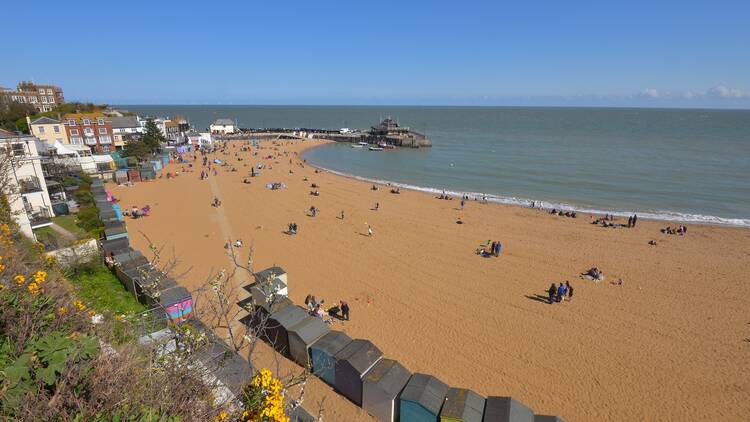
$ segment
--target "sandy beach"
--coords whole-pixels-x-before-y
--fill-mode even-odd
[[[200,181],[200,155],[191,172],[180,172],[188,165],[169,165],[165,171],[180,171],[176,179],[163,178],[129,187],[108,185],[124,207],[151,205],[151,216],[127,221],[132,245],[147,253],[146,234],[169,257],[178,260],[173,274],[189,290],[204,288],[210,275],[229,265],[224,244],[230,239],[253,244],[255,270],[278,264],[288,272],[290,298],[300,305],[309,293],[330,303],[345,299],[351,306],[351,321],[333,325],[353,337],[370,339],[389,357],[399,361],[412,371],[431,373],[452,386],[470,388],[483,395],[514,396],[539,413],[560,415],[568,421],[630,420],[745,420],[750,414],[750,319],[747,302],[750,268],[750,229],[690,224],[687,236],[665,235],[658,230],[669,223],[639,220],[636,228],[605,228],[591,224],[591,216],[579,214],[577,219],[554,216],[539,210],[471,202],[459,211],[459,200],[440,200],[424,193],[402,190],[397,196],[384,186],[373,192],[370,184],[301,166],[300,152],[324,141],[290,141],[277,144],[263,143],[257,157],[239,150],[240,142],[229,143],[228,154],[216,153],[209,157],[228,161],[238,172],[219,166],[218,175]],[[369,416],[316,379],[310,386],[310,402],[325,398],[326,420],[372,420]],[[568,280],[575,290],[572,301],[549,305],[544,298],[550,284]],[[490,238],[504,245],[499,258],[481,258],[474,251]],[[593,265],[603,270],[607,279],[597,283],[578,276]],[[244,184],[252,165],[263,162],[267,167],[249,184]],[[283,233],[292,221],[300,226],[295,237]],[[285,182],[286,189],[269,190],[266,183]],[[305,215],[311,205],[321,210],[316,218]],[[310,183],[317,183],[320,196],[310,196]],[[219,209],[209,205],[215,195],[223,202]],[[366,236],[369,223],[374,236]],[[610,282],[622,278],[622,286]]]

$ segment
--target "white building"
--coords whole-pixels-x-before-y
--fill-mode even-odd
[[[112,116],[112,130],[116,149],[123,149],[125,142],[129,137],[137,137],[144,133],[145,121],[141,120],[138,116]]]
[[[29,238],[34,238],[33,229],[51,225],[53,214],[51,203],[43,173],[40,156],[37,150],[37,139],[29,135],[20,135],[0,130],[0,148],[4,149],[1,160],[9,159],[9,165],[3,165],[8,181],[7,191],[3,193],[7,196],[13,216],[17,223],[21,232]]]
[[[57,142],[45,151],[45,158],[51,160],[60,165],[73,169],[80,170],[92,176],[106,174],[113,172],[116,168],[113,158],[108,154],[92,154],[91,149],[84,145],[64,144]]]
[[[235,122],[230,119],[218,119],[210,125],[210,132],[216,134],[232,134],[236,132],[237,128]]]

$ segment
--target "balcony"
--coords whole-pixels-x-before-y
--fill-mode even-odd
[[[106,135],[101,135],[100,134],[99,139],[100,144],[110,144],[112,143],[112,139],[110,136]]]
[[[97,144],[97,141],[95,137],[86,137],[85,139],[84,137],[84,142],[87,146],[88,145],[92,146]]]
[[[23,194],[27,194],[42,191],[41,183],[37,177],[32,176],[28,176],[18,180],[20,191]]]
[[[32,229],[45,226],[52,224],[52,212],[48,208],[44,207],[27,207],[26,212],[29,219],[30,223]]]

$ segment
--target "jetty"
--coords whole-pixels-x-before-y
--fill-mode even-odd
[[[394,120],[390,118],[380,119],[378,124],[365,131],[351,130],[336,130],[313,128],[240,128],[238,133],[227,135],[218,135],[217,138],[222,140],[245,139],[249,136],[259,140],[304,139],[324,139],[339,142],[347,142],[355,144],[367,144],[385,148],[398,147],[416,148],[431,147],[431,143],[425,134],[415,131],[408,127],[402,127]]]

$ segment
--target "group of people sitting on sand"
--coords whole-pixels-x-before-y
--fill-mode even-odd
[[[296,223],[289,223],[288,225],[287,234],[292,235],[296,235],[297,233],[298,227]]]
[[[305,304],[310,315],[319,317],[327,323],[332,323],[331,319],[326,319],[325,316],[342,320],[349,321],[350,309],[348,303],[342,300],[340,300],[338,305],[334,305],[326,309],[324,300],[317,301],[315,296],[308,294],[305,299]]]
[[[557,210],[553,208],[550,213],[550,214],[562,216],[566,217],[577,218],[577,214],[576,211],[565,211],[561,209]]]
[[[453,200],[453,198],[449,195],[444,192],[446,191],[443,191],[443,193],[436,197],[437,199],[446,200]]]
[[[592,267],[581,275],[592,280],[594,280],[599,281],[604,279],[604,275],[603,271],[602,271],[596,267]]]
[[[214,207],[220,207],[222,203],[221,201],[218,197],[214,197],[211,205]]]
[[[137,206],[133,206],[130,210],[125,209],[124,211],[123,209],[123,215],[133,217],[131,218],[136,219],[140,217],[148,216],[150,213],[150,207],[151,206],[147,205],[142,208],[139,209]]]
[[[310,195],[315,196],[320,196],[320,192],[317,190],[312,190],[314,191],[310,191]]]
[[[661,229],[662,234],[670,234],[685,235],[687,232],[687,227],[683,225],[681,225],[676,228],[672,228],[671,226]]]
[[[502,247],[501,243],[498,241],[494,241],[488,240],[487,244],[477,249],[476,254],[486,258],[489,257],[499,257]]]
[[[392,188],[390,191],[390,193],[395,194],[400,194],[400,188]]]
[[[557,287],[555,283],[552,283],[547,292],[549,304],[553,304],[555,302],[563,302],[567,294],[568,301],[572,301],[573,292],[573,288],[568,281],[563,282],[565,283],[561,283]]]
[[[308,210],[308,215],[312,217],[316,217],[319,212],[319,209],[314,206],[311,206]]]

